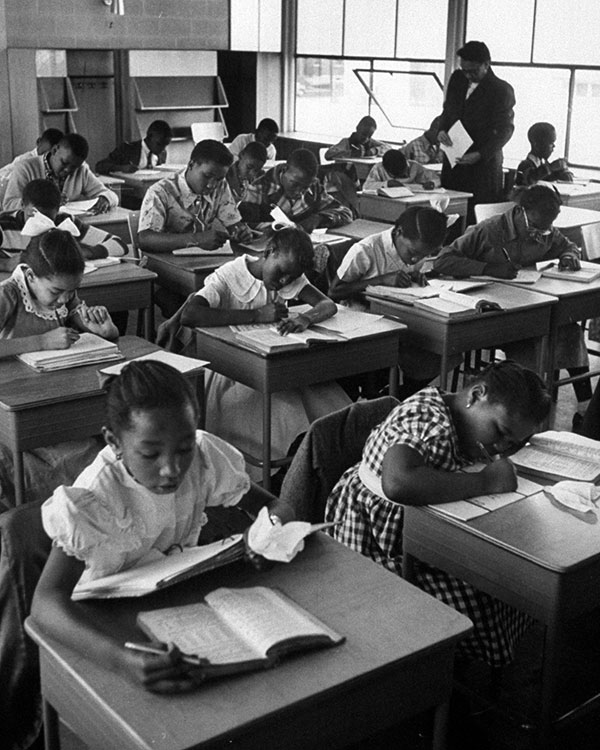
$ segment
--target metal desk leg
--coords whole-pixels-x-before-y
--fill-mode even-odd
[[[448,724],[449,704],[448,702],[444,702],[436,707],[434,711],[433,726],[432,750],[445,750]]]
[[[266,391],[263,395],[263,426],[262,435],[263,439],[262,456],[263,465],[262,470],[263,482],[263,486],[268,492],[270,488],[271,450],[271,394]]]
[[[44,742],[45,750],[60,750],[60,745],[59,722],[58,715],[56,711],[49,702],[43,699],[42,706],[44,733]]]
[[[558,679],[561,631],[560,626],[555,617],[546,624],[541,685],[541,700],[539,720],[536,736],[536,747],[545,750],[551,746],[553,713],[553,700]]]
[[[18,506],[25,502],[25,488],[24,465],[24,461],[23,452],[16,447],[13,447],[14,484],[15,490],[15,504]]]

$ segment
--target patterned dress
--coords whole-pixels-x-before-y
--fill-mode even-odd
[[[381,487],[382,462],[389,448],[400,443],[420,453],[427,467],[445,471],[456,471],[470,462],[461,452],[451,414],[438,387],[429,387],[420,391],[395,408],[386,419],[372,431],[365,445],[362,461],[346,471],[333,489],[326,506],[325,520],[338,523],[330,532],[337,540],[371,558],[398,575],[402,574],[402,548],[403,506],[384,497]],[[417,561],[415,567],[416,583],[424,590],[469,617],[474,623],[474,632],[460,643],[459,651],[464,657],[482,660],[495,667],[512,661],[514,647],[531,622],[528,616],[436,568]]]

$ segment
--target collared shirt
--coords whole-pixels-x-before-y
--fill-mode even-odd
[[[363,190],[376,190],[381,187],[386,187],[389,181],[392,180],[405,184],[423,184],[432,181],[437,188],[440,184],[440,176],[434,172],[428,170],[416,161],[408,160],[408,174],[406,177],[398,178],[391,175],[385,168],[382,163],[374,165],[371,169],[363,185]]]
[[[200,222],[204,230],[211,229],[217,220],[226,228],[242,220],[230,190],[225,179],[221,180],[213,191],[206,194],[198,195],[191,190],[185,178],[185,170],[175,175],[166,178],[150,186],[146,193],[141,207],[138,231],[151,230],[157,232],[182,233],[191,232]]]
[[[401,258],[394,244],[393,237],[393,227],[382,232],[371,235],[353,245],[348,251],[342,260],[337,270],[337,277],[344,282],[351,282],[371,278],[389,273],[409,269]]]
[[[523,267],[530,266],[539,261],[561,258],[567,256],[580,257],[576,245],[554,228],[546,235],[533,231],[528,231],[521,207],[514,207],[505,213],[490,218],[468,228],[467,232],[441,251],[434,261],[434,270],[440,273],[455,276],[482,275],[487,264],[506,264],[505,249],[513,264]]]
[[[272,221],[271,212],[274,205],[279,206],[289,219],[297,223],[317,213],[321,216],[320,226],[334,227],[343,225],[352,221],[352,212],[350,208],[340,203],[332,196],[326,192],[320,181],[316,178],[305,192],[291,202],[285,195],[281,180],[287,164],[280,164],[270,170],[247,187],[239,207],[243,219],[252,225]]]
[[[432,163],[443,163],[443,153],[438,144],[433,144],[427,139],[425,135],[421,135],[408,143],[400,149],[406,158],[423,164]]]
[[[64,185],[68,176],[62,177],[57,176],[53,171],[49,160],[50,158],[50,152],[46,152],[43,156],[43,163],[45,175],[45,179],[46,179],[54,183],[62,194],[63,192]]]

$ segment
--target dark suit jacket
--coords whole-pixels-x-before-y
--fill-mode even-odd
[[[98,173],[107,175],[114,171],[118,171],[119,167],[126,164],[133,164],[137,166],[139,163],[142,146],[142,140],[131,142],[124,142],[117,147],[104,159],[97,162],[96,169]],[[167,154],[166,149],[158,156],[158,164],[165,163]]]
[[[453,73],[448,84],[444,105],[440,120],[440,130],[448,131],[459,118],[474,142],[469,151],[478,151],[482,158],[477,164],[469,166],[456,166],[453,170],[445,158],[442,176],[442,185],[447,188],[468,191],[474,194],[474,203],[498,201],[502,199],[502,149],[514,132],[513,111],[515,100],[513,88],[506,82],[497,78],[490,67],[486,75],[469,97],[464,99],[470,83],[460,69]]]

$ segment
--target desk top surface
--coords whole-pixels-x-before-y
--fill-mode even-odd
[[[157,253],[143,252],[148,259],[148,268],[171,267],[180,271],[189,272],[190,274],[199,273],[205,274],[210,270],[218,268],[225,263],[235,259],[236,255],[227,254],[222,256],[216,251],[210,255],[196,256],[188,256],[174,255],[170,252],[162,253]]]
[[[34,408],[43,404],[53,403],[100,393],[104,390],[99,383],[98,371],[103,365],[97,364],[43,373],[38,372],[15,358],[0,359],[0,410],[11,411]],[[119,339],[118,346],[125,358],[130,359],[159,350],[158,346],[138,337],[126,336]]]
[[[136,736],[136,747],[157,750],[180,750],[202,746],[244,730],[250,736],[255,725],[267,721],[285,721],[296,710],[303,710],[308,716],[314,701],[327,701],[339,722],[345,688],[362,681],[364,689],[393,670],[419,672],[419,656],[430,659],[441,648],[449,649],[471,627],[468,619],[364,557],[321,533],[307,540],[306,547],[290,565],[278,564],[260,573],[240,563],[211,572],[142,599],[108,600],[82,604],[82,610],[97,622],[107,625],[117,640],[140,640],[140,634],[134,624],[137,611],[197,601],[219,586],[274,586],[347,638],[345,643],[335,648],[308,653],[281,662],[277,668],[206,683],[197,691],[186,695],[162,696],[153,694],[43,636],[33,623],[27,622],[28,630],[54,660],[69,670],[74,700],[82,701],[80,709],[94,702],[94,710],[101,710],[113,724]]]
[[[558,229],[564,229],[573,228],[600,222],[600,211],[589,209],[576,207],[567,205],[561,207],[559,214],[554,222],[554,226]]]
[[[544,295],[551,295],[559,299],[570,297],[585,297],[590,294],[600,294],[600,278],[594,280],[590,282],[580,282],[546,277],[542,276],[538,281],[528,287],[532,292]]]
[[[156,278],[156,273],[146,268],[141,267],[135,263],[124,262],[98,268],[94,271],[84,275],[80,288],[82,289],[109,284],[123,284],[133,282],[149,282]]]
[[[508,550],[545,568],[565,573],[600,559],[600,525],[595,517],[585,520],[580,516],[556,505],[541,492],[466,522],[438,515],[453,526],[458,526],[471,533],[484,538],[492,544]]]
[[[439,190],[425,191],[416,193],[410,196],[393,198],[369,192],[363,192],[359,194],[360,200],[390,201],[396,203],[414,203],[429,202],[430,197],[438,197],[445,194],[451,200],[467,200],[473,196],[473,193],[448,189],[444,189],[443,193]]]
[[[107,224],[125,222],[127,221],[127,217],[135,212],[120,206],[112,207],[107,213],[97,214],[86,213],[78,216],[81,221],[87,224],[101,226]]]

